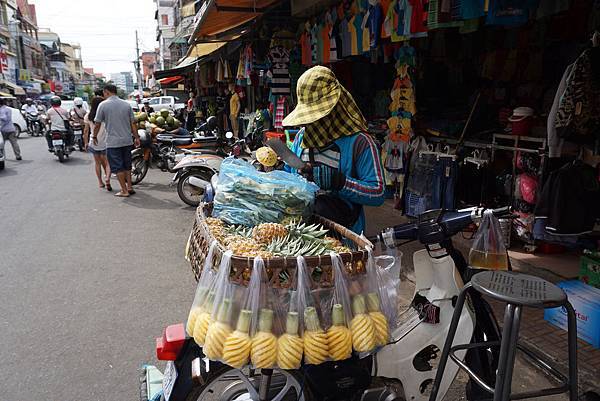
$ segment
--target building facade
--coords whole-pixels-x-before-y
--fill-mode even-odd
[[[146,87],[150,87],[149,82],[154,78],[154,72],[158,69],[157,65],[158,61],[158,49],[154,50],[156,51],[150,52],[143,52],[140,57],[142,65],[143,82]]]
[[[188,40],[192,33],[194,28],[194,21],[197,10],[201,2],[194,0],[178,0],[174,8],[175,20],[175,35],[170,44],[169,47],[171,57],[175,64],[182,58],[185,56],[189,48]]]
[[[128,72],[124,72],[114,73],[110,74],[110,80],[119,88],[123,90],[128,94],[134,90],[134,82],[132,73],[127,71]]]
[[[171,56],[170,50],[169,46],[175,35],[175,14],[174,9],[178,1],[176,0],[154,0],[156,6],[155,17],[157,21],[157,26],[156,37],[159,44],[159,58],[158,63],[161,69],[167,69],[172,67],[177,62]]]
[[[46,56],[48,71],[48,82],[50,85],[50,90],[58,95],[68,95],[75,91],[71,88],[72,76],[67,63],[67,55],[64,50],[71,51],[70,45],[66,46],[61,42],[59,35],[47,29],[40,29],[38,33],[39,40]]]

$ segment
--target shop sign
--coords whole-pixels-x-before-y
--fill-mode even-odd
[[[29,70],[27,69],[18,69],[17,76],[18,77],[17,80],[21,82],[24,82],[31,81],[31,74]]]
[[[5,74],[7,73],[9,68],[8,61],[8,56],[5,50],[4,46],[0,46],[0,73]]]
[[[4,79],[13,83],[16,83],[16,61],[15,57],[9,55],[7,60],[8,64],[8,68],[6,72],[4,72]]]

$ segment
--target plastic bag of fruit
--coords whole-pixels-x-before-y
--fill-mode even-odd
[[[186,331],[188,335],[193,337],[197,322],[200,331],[204,325],[206,327],[211,312],[212,306],[209,301],[210,293],[213,288],[215,279],[217,274],[212,265],[214,257],[214,253],[219,245],[215,239],[211,244],[198,282],[194,298],[188,317],[186,325]],[[204,343],[202,339],[199,344]],[[199,336],[198,339],[204,338]]]
[[[217,217],[230,224],[239,224],[247,226],[255,226],[261,223],[270,222],[279,222],[287,218],[298,218],[309,215],[311,206],[318,187],[299,175],[281,171],[274,171],[266,173],[257,171],[251,164],[243,160],[231,157],[224,160],[220,167],[219,178],[214,200],[213,216]]]
[[[304,347],[304,362],[307,364],[313,364],[317,365],[329,360],[329,345],[326,331],[323,326],[323,317],[322,310],[327,308],[321,308],[321,304],[315,295],[317,295],[312,289],[311,272],[302,256],[297,256],[297,290],[299,314],[299,318],[301,322],[300,328]]]
[[[283,295],[280,299],[285,315],[283,319],[284,325],[284,330],[278,339],[277,354],[277,364],[280,369],[299,369],[301,365],[303,355],[304,347],[302,335],[303,334],[302,319],[302,310],[299,301],[298,275],[296,274],[290,278],[289,288],[280,291]]]
[[[396,322],[396,308],[397,298],[395,289],[396,287],[396,281],[389,277],[387,272],[382,267],[378,266],[371,250],[369,248],[366,266],[367,282],[367,292],[366,297],[367,309],[375,327],[376,341],[376,346],[383,346],[387,344],[390,338],[392,329],[391,322]]]
[[[347,359],[351,357],[352,353],[352,335],[349,326],[352,319],[351,302],[344,267],[342,260],[338,254],[331,252],[333,280],[334,284],[332,296],[326,310],[328,330],[326,330],[330,359],[336,361]]]

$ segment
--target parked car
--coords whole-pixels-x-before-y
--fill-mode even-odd
[[[134,112],[138,112],[140,109],[141,108],[139,104],[134,100],[126,100],[126,101],[132,108]]]
[[[16,136],[19,137],[20,134],[27,131],[27,124],[20,110],[15,108],[9,107],[11,109],[12,115],[13,124],[14,124],[16,132]]]
[[[156,111],[164,109],[168,109],[176,111],[185,107],[185,103],[180,103],[178,97],[170,96],[162,96],[158,97],[150,98],[150,106]]]

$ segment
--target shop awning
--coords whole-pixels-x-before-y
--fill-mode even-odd
[[[196,17],[197,22],[193,33],[189,39],[188,43],[192,44],[196,39],[211,38],[218,34],[239,26],[250,21],[264,13],[268,7],[280,2],[280,0],[208,0],[203,4]]]
[[[185,77],[181,76],[172,76],[174,77],[163,78],[158,80],[159,84],[164,88],[165,87],[176,85],[183,81]]]
[[[12,90],[13,90],[15,95],[26,95],[26,94],[25,90],[21,87],[9,81],[2,81],[1,84],[4,85]]]
[[[0,97],[3,98],[9,98],[14,99],[16,98],[12,95],[8,93],[4,92],[1,92],[0,90]]]
[[[156,79],[171,77],[181,75],[185,73],[187,69],[194,65],[201,58],[209,55],[227,44],[227,42],[213,42],[211,43],[199,43],[193,46],[191,46],[186,55],[174,68],[168,70],[156,71],[154,75]]]

